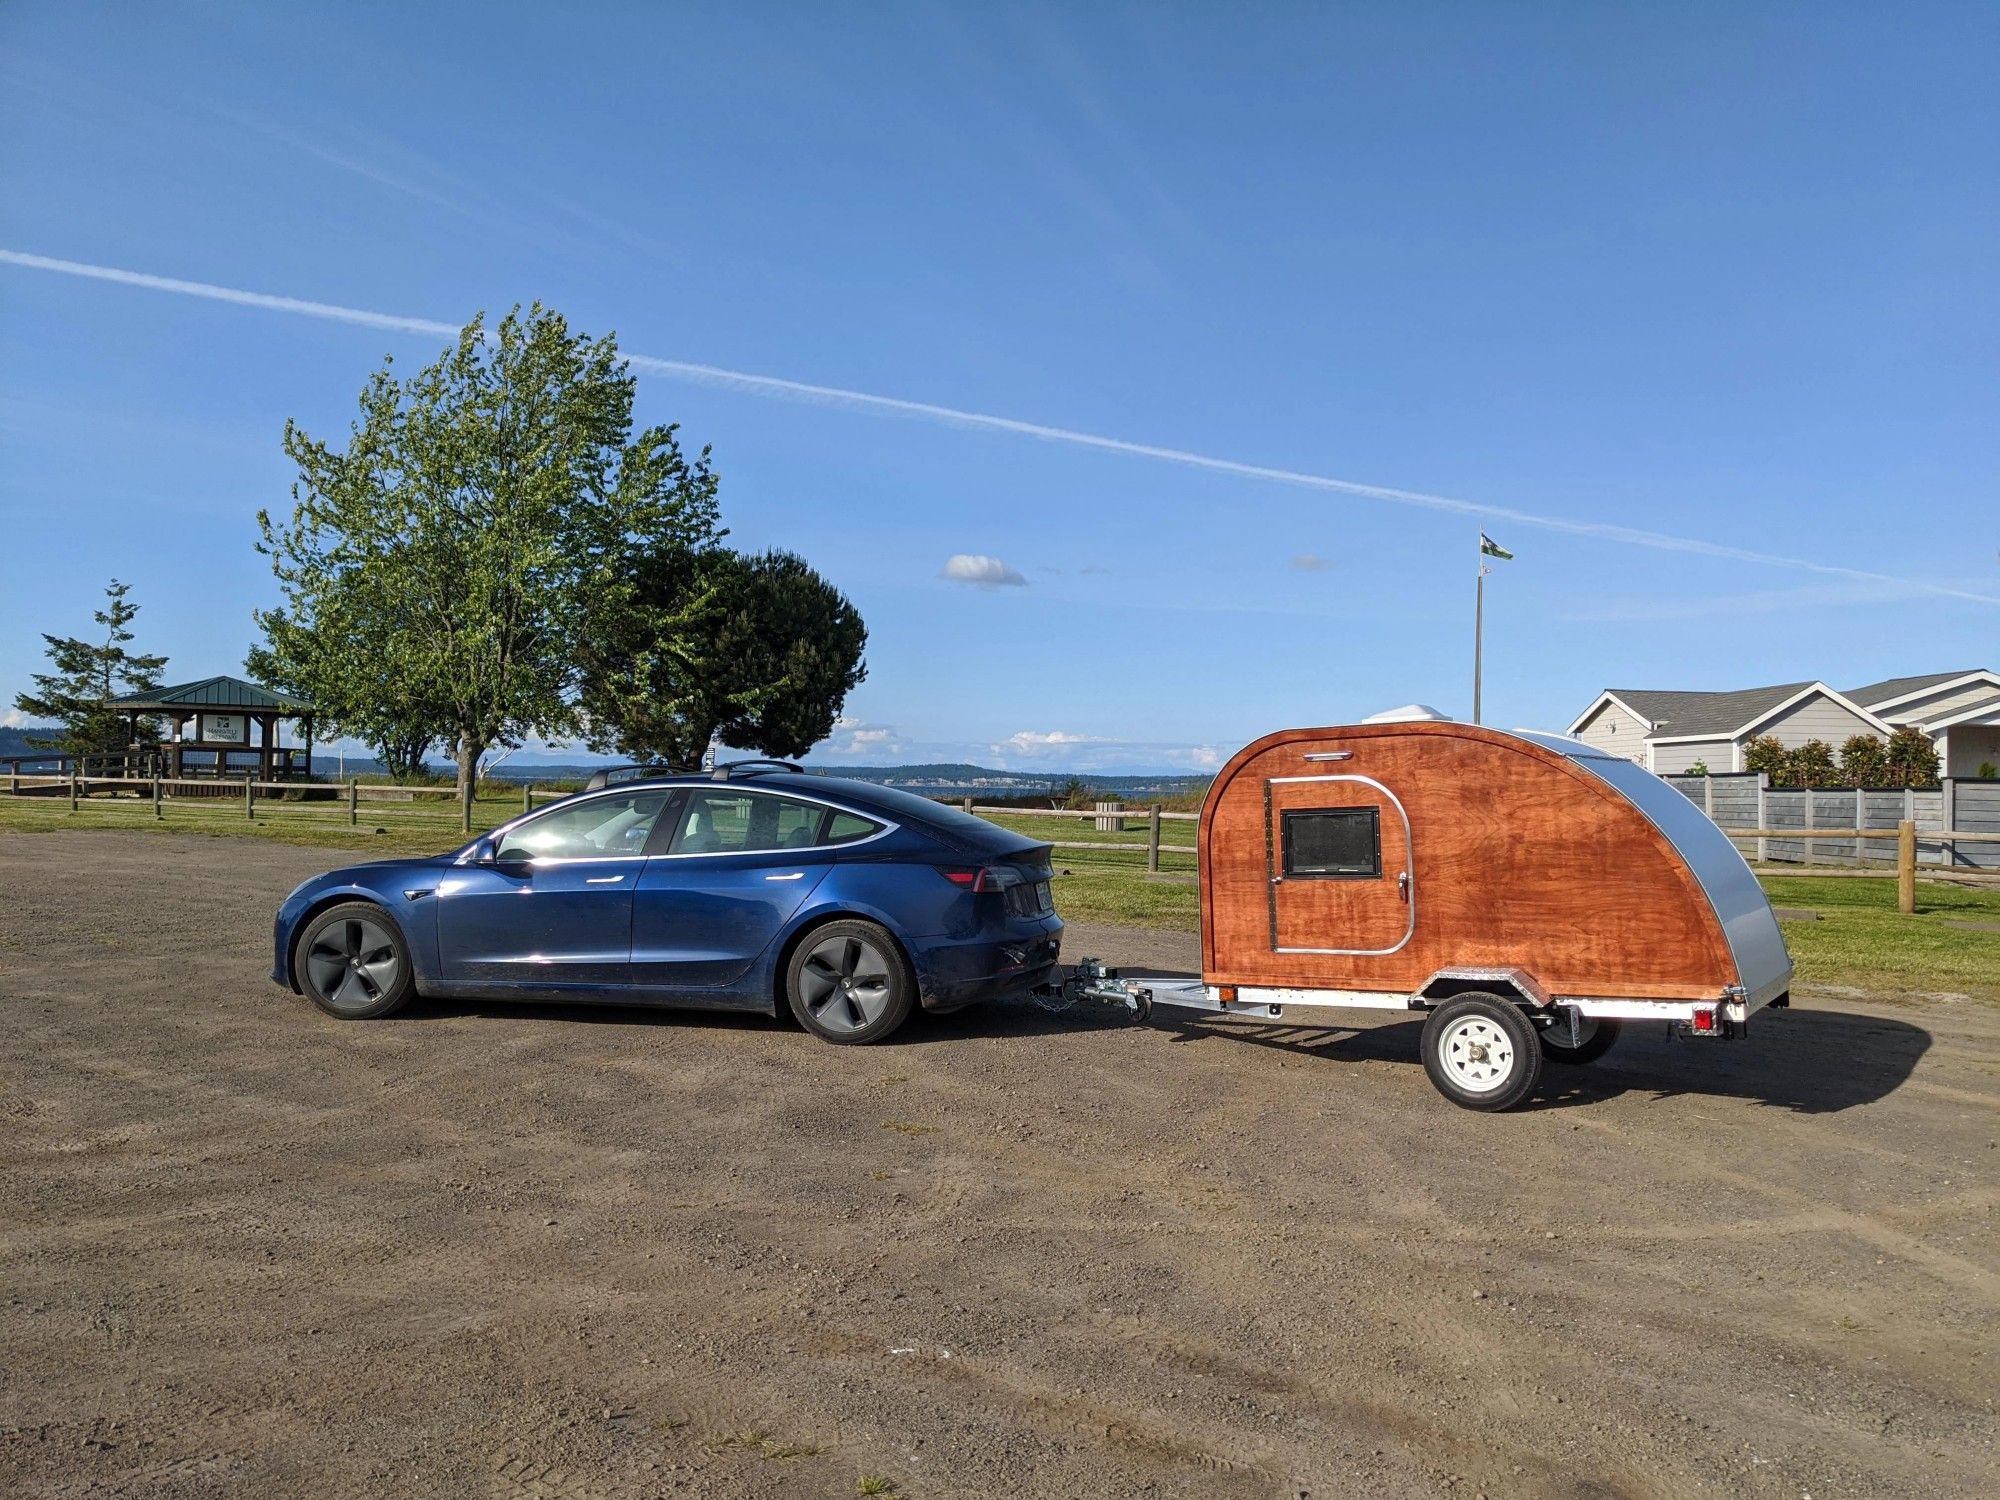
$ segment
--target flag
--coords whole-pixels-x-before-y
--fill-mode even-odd
[[[1480,551],[1482,555],[1494,557],[1503,560],[1513,560],[1514,554],[1493,541],[1482,531],[1480,535]]]

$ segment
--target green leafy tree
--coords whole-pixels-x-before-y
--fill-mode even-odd
[[[35,719],[60,723],[63,732],[54,739],[31,738],[30,744],[81,756],[120,752],[126,748],[132,731],[127,718],[105,706],[107,699],[125,693],[158,689],[167,656],[135,653],[127,648],[136,637],[129,628],[139,609],[128,600],[129,586],[114,579],[106,588],[107,606],[93,613],[93,620],[104,629],[101,642],[43,634],[52,672],[33,675],[34,691],[16,696],[15,707]],[[141,742],[156,742],[159,737],[157,722],[142,719],[138,725]]]
[[[1791,764],[1789,751],[1777,737],[1766,735],[1751,740],[1744,748],[1744,766],[1747,771],[1764,773],[1772,784],[1785,784],[1790,774]]]
[[[266,640],[256,659],[266,679],[314,701],[332,728],[383,747],[448,744],[464,792],[490,747],[517,745],[527,734],[568,735],[580,728],[576,700],[578,648],[598,621],[623,611],[635,586],[631,562],[640,552],[706,548],[719,536],[716,483],[706,451],[688,459],[669,425],[633,432],[634,380],[611,339],[572,333],[561,316],[538,305],[511,313],[491,331],[476,317],[440,359],[401,382],[386,362],[365,387],[347,445],[340,450],[287,422],[283,446],[299,472],[289,522],[260,511],[261,549],[271,557],[284,603],[257,616]]]
[[[1840,773],[1843,782],[1854,787],[1882,787],[1889,784],[1888,750],[1885,742],[1876,735],[1858,734],[1848,738],[1843,744],[1840,754]]]
[[[848,693],[865,675],[866,628],[859,614],[839,590],[797,556],[779,550],[750,557],[716,547],[649,555],[635,567],[639,585],[629,596],[616,627],[606,627],[587,646],[583,701],[594,747],[685,766],[698,763],[712,738],[770,756],[799,757],[831,732]]]
[[[1893,732],[1887,744],[1887,756],[1889,779],[1891,785],[1923,788],[1937,786],[1940,776],[1939,757],[1929,736],[1914,726],[1903,726]]]
[[[1832,785],[1836,778],[1835,756],[1831,746],[1825,740],[1813,739],[1791,750],[1789,760],[1790,780],[1796,785],[1809,787]]]

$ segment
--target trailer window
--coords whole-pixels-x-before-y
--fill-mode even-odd
[[[1295,809],[1282,812],[1283,875],[1288,878],[1366,879],[1381,877],[1380,813],[1377,807],[1319,809]]]

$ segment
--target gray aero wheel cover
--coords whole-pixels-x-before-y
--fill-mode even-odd
[[[798,973],[799,996],[813,1019],[827,1030],[842,1033],[858,1032],[878,1019],[889,1006],[892,990],[889,958],[873,942],[859,936],[841,935],[827,938],[810,948]]]
[[[350,917],[331,923],[314,934],[306,952],[306,976],[316,993],[329,1004],[341,1009],[361,1010],[373,1004],[396,987],[402,967],[391,934],[383,924],[367,918]]]

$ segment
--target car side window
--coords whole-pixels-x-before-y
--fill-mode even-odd
[[[667,791],[649,791],[594,797],[573,805],[557,807],[506,832],[495,851],[501,859],[581,859],[641,856],[654,825],[669,800]]]
[[[823,806],[776,794],[700,789],[691,793],[683,810],[670,852],[677,855],[766,852],[811,848],[820,841],[820,828],[829,810]]]
[[[881,825],[871,820],[849,812],[836,811],[829,820],[820,840],[821,845],[831,846],[856,842],[880,831]]]

